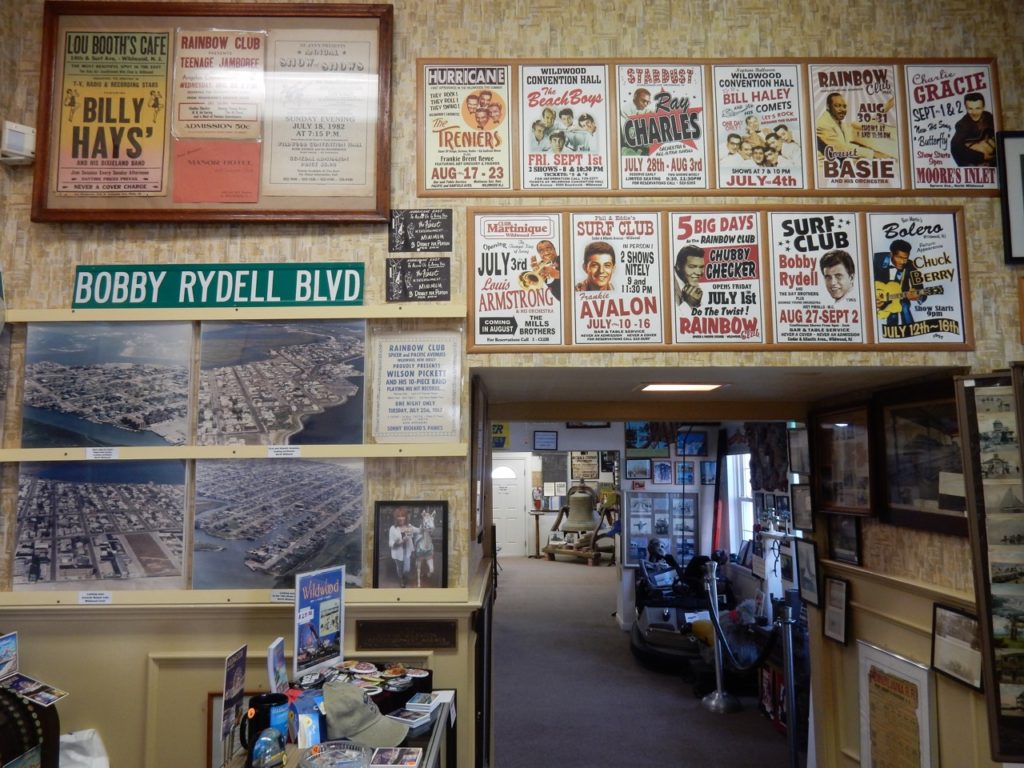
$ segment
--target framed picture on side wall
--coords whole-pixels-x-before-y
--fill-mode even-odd
[[[1002,131],[997,134],[997,162],[1000,178],[1002,219],[1003,225],[1004,261],[1008,264],[1024,264],[1024,183],[1024,131]]]
[[[448,502],[443,500],[425,501],[388,501],[375,501],[375,521],[373,583],[374,588],[443,588],[447,586],[448,518]]]
[[[871,476],[870,471],[871,449],[869,437],[869,411],[866,405],[816,413],[812,418],[812,430],[815,465],[814,501],[817,509],[821,511],[867,516],[872,514]]]
[[[799,589],[800,597],[806,602],[816,606],[820,606],[820,599],[818,589],[818,568],[816,548],[814,542],[806,539],[795,539],[796,547]]]
[[[936,603],[933,607],[932,665],[938,672],[979,691],[982,689],[982,657],[979,625],[976,616],[957,608]],[[1010,661],[1010,655],[1003,658],[1004,665]],[[1013,653],[1013,661],[1017,660],[1017,654]]]

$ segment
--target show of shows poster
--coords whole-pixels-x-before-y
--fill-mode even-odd
[[[523,189],[610,189],[607,135],[609,131],[608,69],[606,65],[537,65],[520,67],[520,88],[521,184]]]
[[[816,184],[820,189],[861,190],[900,189],[902,185],[902,171],[897,92],[897,80],[895,66],[882,64],[861,65],[853,64],[809,65],[812,114],[815,120],[816,154]]]
[[[482,346],[527,344],[533,346],[557,346],[563,344],[561,257],[562,228],[560,214],[538,213],[517,215],[479,215],[475,217],[475,254],[470,277],[475,312],[474,343]]]
[[[912,186],[916,189],[996,189],[998,185],[996,147],[997,123],[991,67],[986,64],[937,64],[933,65],[905,65],[908,102],[912,167]]]
[[[343,565],[295,575],[294,644],[293,674],[296,679],[301,675],[311,673],[341,660],[342,630],[344,626],[344,597],[345,569]]]
[[[166,147],[166,110],[170,53],[170,35],[166,32],[124,31],[69,31],[64,39],[59,126],[59,148],[57,160],[56,192],[77,196],[159,195],[164,193],[167,176]]]
[[[718,148],[718,187],[723,188],[751,188],[776,192],[780,189],[806,189],[807,185],[802,147],[806,145],[801,119],[802,111],[799,66],[795,64],[763,65],[715,65],[713,70]]]
[[[868,213],[868,235],[871,256],[877,342],[881,344],[909,342],[930,343],[961,343],[966,341],[955,218],[954,213]]]
[[[673,309],[673,339],[675,343],[763,343],[764,335],[759,218],[755,212],[710,212],[706,213],[670,213],[670,239],[672,255]]]
[[[800,212],[769,213],[769,229],[771,240],[771,273],[776,341],[780,343],[864,343],[865,335],[859,254],[857,213]]]
[[[576,344],[658,344],[663,342],[661,227],[659,214],[652,212],[611,212],[603,213],[573,214],[571,218],[572,248],[572,274],[577,277],[573,293],[573,339]]]
[[[512,190],[510,88],[510,65],[477,65],[425,64],[422,71],[423,127],[421,135],[424,146],[423,188],[429,190]]]
[[[620,183],[622,189],[703,188],[708,187],[704,84],[703,71],[700,65],[644,64],[621,65],[617,68]]]

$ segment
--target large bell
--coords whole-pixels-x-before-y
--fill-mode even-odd
[[[570,492],[567,519],[562,522],[561,529],[568,532],[587,532],[593,530],[598,521],[595,516],[595,502],[593,494],[585,490],[581,489]]]

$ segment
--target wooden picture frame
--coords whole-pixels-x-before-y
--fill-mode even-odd
[[[982,691],[982,658],[980,631],[978,620],[975,615],[956,607],[933,603],[932,650],[931,664],[936,671],[975,690]]]
[[[874,394],[873,401],[876,468],[874,474],[877,480],[879,518],[888,523],[960,536],[967,536],[967,520],[960,430],[952,377],[946,380],[884,390]]]
[[[708,455],[707,449],[708,435],[707,430],[694,430],[688,427],[681,427],[677,433],[676,446],[676,452],[678,456],[690,456],[699,457]]]
[[[339,5],[135,3],[49,1],[45,3],[32,213],[32,221],[387,221],[390,185],[390,85],[393,21],[393,5]]]
[[[860,536],[860,522],[859,517],[852,515],[840,515],[834,514],[828,516],[828,525],[829,557],[833,560],[857,566],[861,565]]]
[[[420,501],[416,500],[375,501],[373,588],[447,588],[448,554],[448,502],[443,500]]]
[[[819,592],[818,561],[815,542],[805,539],[794,539],[797,564],[798,584],[800,597],[806,602],[817,607],[820,606],[821,601]]]
[[[846,580],[826,576],[824,589],[825,597],[825,604],[823,624],[823,635],[843,645],[847,645],[847,611],[849,584]]]
[[[917,754],[919,760],[903,764],[917,768],[936,768],[938,764],[938,752],[934,687],[929,667],[858,639],[860,734],[860,765],[869,768],[875,765],[874,755]]]
[[[814,507],[821,511],[866,516],[873,514],[871,475],[871,453],[869,410],[866,404],[812,414],[812,442],[815,466],[814,481]]]
[[[810,485],[804,484],[799,484],[790,486],[792,513],[792,520],[794,528],[810,532],[814,531],[814,519]]]
[[[1024,264],[1024,131],[999,131],[997,135],[997,162],[1000,181],[1001,212],[1003,227],[1004,261],[1008,264]]]

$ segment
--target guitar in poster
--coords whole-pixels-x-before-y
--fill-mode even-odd
[[[863,343],[865,339],[863,304],[860,291],[862,270],[858,240],[857,215],[853,213],[769,213],[769,223],[772,246],[771,271],[774,305],[776,341],[782,343]]]
[[[675,343],[762,343],[764,339],[763,306],[758,215],[753,212],[670,213],[670,246],[673,289],[673,339]]]
[[[901,149],[895,68],[890,65],[829,64],[809,66],[811,106],[815,121],[816,159],[816,184],[818,188],[850,191],[863,190],[900,189],[902,185]]]
[[[708,188],[704,86],[702,67],[698,65],[652,64],[619,65],[617,69],[620,186],[624,189]]]
[[[802,147],[806,145],[800,117],[802,113],[799,68],[796,64],[781,65],[730,65],[713,67],[717,133],[718,137],[717,174],[719,188],[755,188],[773,192],[785,189],[805,189],[807,185]]]
[[[576,276],[573,294],[573,339],[576,344],[660,344],[663,340],[661,230],[659,213],[613,213],[573,214],[571,219],[572,243],[572,267],[564,265],[565,273]]]
[[[606,190],[610,188],[607,135],[609,130],[608,85],[608,70],[606,65],[540,65],[520,67],[520,102],[521,172],[523,189],[569,189]]]
[[[868,213],[868,233],[871,258],[876,341],[881,344],[898,343],[963,343],[966,339],[960,284],[961,278],[957,246],[955,214],[908,212],[904,213]]]
[[[913,174],[911,183],[915,189],[998,189],[996,166],[996,133],[998,129],[991,67],[985,64],[957,65],[906,65],[906,75]]]

